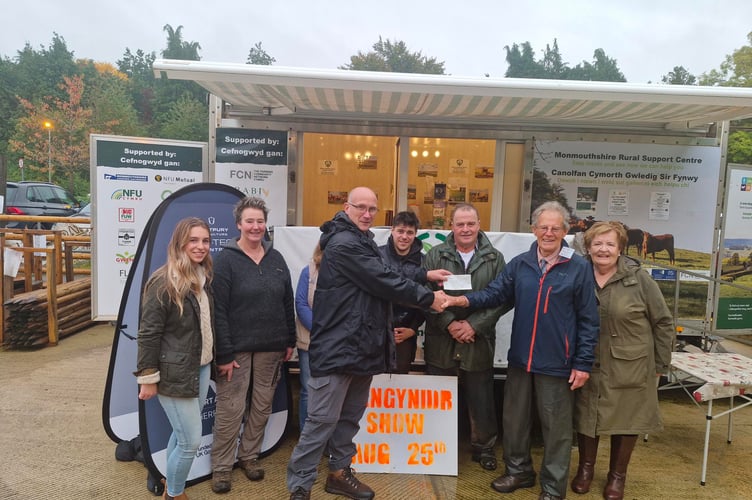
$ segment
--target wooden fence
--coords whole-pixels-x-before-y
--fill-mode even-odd
[[[0,228],[0,269],[5,269],[5,251],[23,253],[23,263],[17,276],[3,276],[3,284],[0,293],[0,302],[3,306],[0,315],[0,345],[8,347],[25,347],[44,344],[56,345],[60,337],[84,328],[91,323],[90,299],[91,285],[90,243],[92,238],[88,235],[63,235],[61,230]],[[90,223],[90,219],[83,217],[41,217],[0,215],[0,225],[5,222]],[[35,236],[44,236],[45,246],[34,246]],[[40,338],[39,330],[46,327],[46,338]],[[88,261],[88,265],[77,267],[77,263]],[[59,308],[61,299],[65,305]],[[82,247],[90,251],[80,251]]]

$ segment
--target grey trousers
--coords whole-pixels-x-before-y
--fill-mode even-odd
[[[506,472],[510,474],[528,474],[534,471],[531,454],[531,434],[533,393],[540,420],[544,445],[544,453],[540,475],[540,481],[542,490],[556,496],[565,497],[567,492],[573,429],[573,404],[574,398],[567,379],[563,378],[530,373],[520,368],[509,366],[507,372],[507,379],[505,383],[503,411],[503,458],[506,465]]]
[[[244,352],[236,354],[235,359],[240,366],[233,371],[232,379],[229,383],[224,376],[216,379],[216,407],[211,454],[212,471],[232,471],[237,451],[237,458],[246,460],[257,458],[260,452],[266,424],[272,409],[272,404],[285,352]],[[244,416],[245,423],[239,443],[238,438]],[[249,403],[247,404],[249,387],[253,381]]]
[[[326,447],[329,455],[329,470],[334,471],[349,466],[356,453],[356,448],[353,439],[359,430],[359,422],[366,409],[372,376],[362,376],[342,374],[333,374],[325,377],[310,377],[308,385],[308,416],[298,442],[292,453],[287,470],[287,485],[290,492],[300,487],[310,491],[317,477],[317,466]]]

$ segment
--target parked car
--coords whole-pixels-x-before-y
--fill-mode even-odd
[[[5,213],[11,215],[56,216],[69,216],[75,214],[80,208],[80,204],[72,194],[60,186],[51,183],[26,181],[27,182],[7,182],[6,189]],[[6,227],[36,227],[35,223],[28,222],[8,223]],[[40,227],[44,229],[49,229],[54,225],[50,223],[39,223]]]
[[[52,228],[56,230],[61,230],[63,235],[77,236],[82,235],[91,235],[91,223],[80,223],[58,222]],[[69,217],[86,217],[91,218],[91,204],[88,203],[78,211]]]

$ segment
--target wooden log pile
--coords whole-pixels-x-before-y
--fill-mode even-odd
[[[7,300],[4,305],[6,314],[5,327],[3,346],[10,349],[19,349],[45,346],[49,342],[48,325],[48,311],[47,290],[43,288],[38,290],[19,294]],[[58,331],[58,338],[62,338],[86,328],[92,325],[91,314],[91,278],[84,278],[57,285]]]

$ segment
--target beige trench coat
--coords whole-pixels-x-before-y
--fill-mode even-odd
[[[602,288],[597,288],[601,326],[598,346],[595,351],[595,360],[590,379],[575,395],[575,427],[577,432],[593,437],[600,435],[655,433],[663,428],[658,406],[656,374],[668,373],[674,336],[673,320],[660,289],[646,271],[641,269],[637,261],[620,255],[616,272]]]

